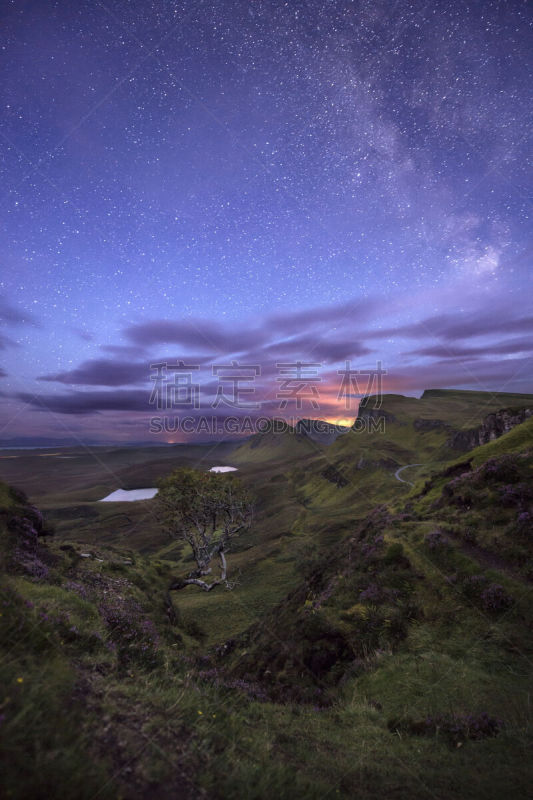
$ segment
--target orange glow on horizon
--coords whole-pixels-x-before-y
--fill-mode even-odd
[[[354,424],[356,417],[352,418],[334,418],[326,417],[325,420],[328,423],[334,425],[339,425],[347,427],[351,427]]]

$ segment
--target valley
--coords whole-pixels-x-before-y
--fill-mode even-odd
[[[533,395],[432,390],[419,399],[394,395],[363,401],[354,429],[318,442],[301,429],[255,435],[245,441],[157,448],[73,448],[44,451],[4,451],[0,463],[2,487],[2,636],[10,655],[0,668],[6,692],[1,707],[8,751],[6,778],[12,797],[41,796],[46,786],[60,786],[63,797],[240,797],[321,798],[326,797],[493,798],[526,796],[533,775],[525,757],[531,736],[533,529]],[[108,494],[151,488],[178,466],[204,471],[230,464],[254,499],[253,525],[236,539],[227,556],[233,588],[206,593],[190,585],[165,599],[171,580],[191,570],[191,549],[163,533],[156,499],[101,503]],[[36,766],[21,783],[21,757],[36,753]],[[42,534],[29,541],[26,519]],[[30,712],[34,721],[30,733],[20,722]],[[468,444],[481,436],[489,441],[469,449]]]

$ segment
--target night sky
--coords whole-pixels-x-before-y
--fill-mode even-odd
[[[0,241],[2,439],[18,436],[79,436],[81,440],[149,440],[151,364],[180,360],[196,366],[203,411],[210,410],[220,384],[211,367],[233,361],[262,369],[254,384],[261,414],[277,415],[279,362],[318,362],[320,409],[306,402],[297,415],[336,419],[356,416],[336,399],[340,370],[348,359],[352,368],[372,371],[382,361],[385,390],[411,394],[438,387],[533,392],[531,184],[532,14],[526,2],[395,2],[391,0],[280,2],[114,2],[20,2],[2,3],[0,120],[2,235]]]

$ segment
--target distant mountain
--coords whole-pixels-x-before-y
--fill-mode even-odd
[[[275,459],[285,459],[298,458],[306,454],[316,453],[320,445],[315,442],[306,434],[301,432],[281,421],[279,431],[275,428],[264,433],[260,432],[253,435],[233,451],[232,458],[237,464],[239,460],[248,461],[267,461]]]

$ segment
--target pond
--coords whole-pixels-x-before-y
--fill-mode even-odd
[[[153,488],[148,488],[129,490],[118,489],[107,496],[100,500],[100,502],[113,502],[136,501],[152,499],[157,493],[159,489],[151,487]]]
[[[208,471],[213,472],[226,472],[237,471],[237,468],[230,466],[214,466]]]

